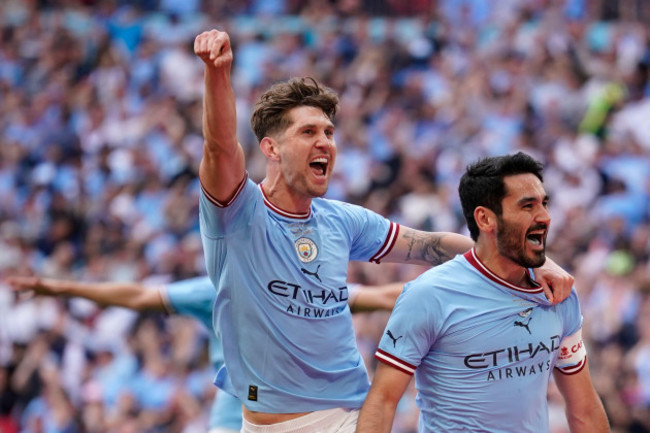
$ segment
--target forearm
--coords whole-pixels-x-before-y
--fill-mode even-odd
[[[358,433],[390,433],[396,409],[399,402],[412,378],[412,376],[384,363],[380,362],[376,370],[371,388],[361,410],[356,431]]]
[[[387,401],[383,401],[375,396],[369,395],[364,404],[359,416],[356,433],[389,433],[391,432],[396,406]]]
[[[407,227],[401,227],[399,235],[393,250],[387,257],[385,261],[419,264],[433,266],[441,264],[451,259],[457,255],[465,253],[475,244],[470,238],[456,233],[446,232],[427,232],[415,230]]]
[[[604,409],[599,398],[593,402],[591,409],[580,413],[567,408],[567,418],[570,430],[571,433],[606,433],[610,432],[609,423]]]
[[[18,365],[11,376],[9,381],[12,389],[20,394],[26,392],[25,390],[32,375],[37,370],[40,359],[31,357],[23,357],[22,361]]]
[[[604,433],[610,431],[608,419],[601,400],[592,384],[588,363],[585,362],[585,366],[582,370],[575,374],[568,375],[563,373],[558,369],[554,369],[553,374],[557,386],[564,399],[566,406],[566,414],[571,433]]]
[[[59,374],[52,365],[41,365],[41,377],[44,383],[44,388],[42,392],[48,402],[50,409],[50,416],[55,425],[61,429],[61,431],[67,430],[66,427],[70,427],[74,417],[74,410],[62,386]],[[45,370],[50,368],[50,372]]]
[[[568,421],[569,427],[571,433],[608,433],[611,431],[607,419],[604,415],[602,417],[590,418],[579,419],[576,417],[568,417]]]
[[[227,153],[236,151],[238,145],[236,134],[236,120],[235,95],[230,82],[230,68],[222,68],[218,69],[210,65],[205,65],[205,86],[203,118],[202,122],[206,151],[210,152]]]
[[[357,289],[354,296],[349,299],[350,309],[353,313],[381,310],[390,311],[394,307],[396,300],[402,291],[404,286],[403,282],[389,283],[384,285],[374,286],[362,286]]]
[[[163,305],[160,296],[154,288],[150,289],[145,287],[138,283],[127,282],[123,283],[114,283],[110,282],[102,283],[89,283],[59,280],[49,279],[43,279],[33,288],[38,294],[69,297],[79,297],[87,299],[97,303],[103,306],[116,306],[139,310],[163,310]]]
[[[468,251],[474,246],[474,241],[469,237],[456,233],[446,232],[448,233],[441,233],[441,242],[443,250],[446,254],[447,260],[436,264],[441,264],[457,255],[466,253]]]

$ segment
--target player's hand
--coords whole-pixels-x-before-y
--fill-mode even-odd
[[[33,276],[15,276],[6,278],[7,284],[11,287],[12,291],[19,295],[19,299],[23,300],[29,298],[35,294],[44,295],[50,295],[52,294],[48,287],[44,285],[39,277]]]
[[[194,45],[194,51],[197,56],[201,58],[206,65],[213,66],[218,69],[225,68],[230,69],[232,63],[233,57],[230,40],[227,33],[213,29],[209,31],[201,33],[195,38]]]
[[[544,265],[535,272],[536,276],[536,280],[542,287],[547,298],[551,304],[557,304],[563,301],[570,295],[574,282],[574,277],[563,269],[553,261],[549,259],[547,259]]]

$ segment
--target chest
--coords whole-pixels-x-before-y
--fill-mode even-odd
[[[528,303],[502,306],[481,310],[469,309],[465,315],[459,314],[438,338],[433,349],[440,352],[451,353],[462,359],[465,366],[471,369],[492,368],[531,362],[545,362],[557,357],[563,333],[563,324],[554,309]]]
[[[259,246],[271,257],[276,257],[281,261],[286,271],[294,271],[323,284],[323,279],[341,274],[336,271],[342,269],[346,272],[350,254],[351,243],[349,237],[344,229],[325,220],[313,218],[308,221],[290,221],[274,218],[268,218],[263,231],[258,234],[258,240],[253,239],[253,244],[259,242]]]
[[[348,299],[348,289],[346,284],[348,264],[350,253],[350,242],[343,228],[314,219],[307,221],[288,221],[276,218],[267,218],[264,225],[259,225],[251,229],[247,251],[241,251],[238,257],[245,253],[254,272],[255,282],[247,286],[248,290],[254,294],[256,299],[290,314],[310,318],[330,317],[343,311]],[[244,248],[244,242],[235,248]]]

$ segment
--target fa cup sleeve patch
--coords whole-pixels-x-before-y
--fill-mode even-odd
[[[582,370],[586,362],[587,353],[583,342],[581,329],[572,335],[565,338],[561,341],[556,367],[562,372],[566,374],[574,374]]]

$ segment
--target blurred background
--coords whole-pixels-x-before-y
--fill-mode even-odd
[[[338,161],[327,196],[364,205],[397,222],[421,229],[466,233],[456,188],[466,164],[482,156],[524,151],[543,161],[553,220],[548,244],[549,256],[574,274],[584,316],[583,330],[595,385],[605,404],[614,432],[650,432],[650,23],[650,1],[640,0],[97,0],[1,0],[0,5],[0,432],[205,432],[210,401],[216,391],[206,353],[207,331],[188,318],[136,313],[80,300],[20,299],[1,282],[6,275],[37,273],[48,277],[93,281],[127,281],[168,282],[205,274],[198,227],[198,163],[201,157],[202,63],[191,51],[195,35],[212,27],[229,31],[234,49],[233,77],[239,118],[239,139],[247,154],[249,174],[257,182],[264,177],[264,160],[248,124],[254,99],[273,82],[295,76],[314,76],[339,92],[341,104],[337,120]],[[350,266],[350,282],[376,284],[415,277],[423,268],[355,263]],[[354,316],[359,347],[372,374],[376,364],[372,357],[388,314],[373,313]],[[412,388],[400,406],[393,432],[417,432],[417,412]],[[551,385],[549,395],[553,433],[567,433],[561,398]]]

